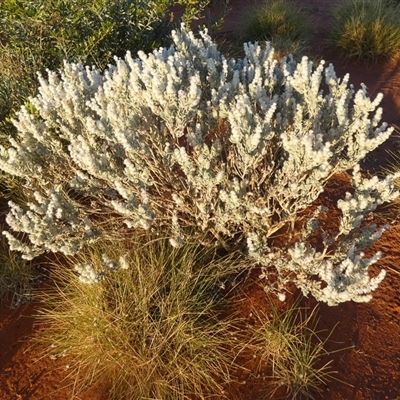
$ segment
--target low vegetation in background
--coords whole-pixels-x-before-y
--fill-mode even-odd
[[[57,288],[42,296],[43,306],[41,310],[46,327],[39,341],[47,347],[46,354],[64,358],[75,380],[74,388],[79,394],[89,385],[100,387],[102,393],[110,392],[110,399],[162,399],[167,400],[202,399],[215,394],[224,399],[223,388],[232,378],[229,373],[233,366],[239,342],[232,335],[235,318],[220,315],[224,302],[221,289],[231,274],[237,274],[239,254],[219,255],[216,248],[205,248],[197,243],[187,243],[179,249],[171,248],[167,239],[160,239],[153,235],[136,236],[126,241],[96,244],[69,261],[80,273],[79,277],[70,269],[57,266],[56,275]],[[91,275],[90,280],[96,279],[97,283],[88,284],[87,278]]]
[[[331,31],[332,40],[337,49],[346,57],[369,62],[392,57],[400,54],[400,5],[387,0],[351,0],[342,2],[334,9],[333,21]]]
[[[307,45],[310,35],[310,23],[300,7],[295,3],[284,0],[266,0],[256,6],[252,6],[240,19],[240,42],[257,41],[270,41],[275,50],[276,55],[279,59],[289,54],[293,54],[299,59],[306,53]]]

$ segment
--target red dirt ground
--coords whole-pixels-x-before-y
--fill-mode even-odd
[[[334,307],[320,305],[318,328],[330,332],[337,324],[326,347],[330,351],[348,348],[331,355],[326,361],[332,360],[332,369],[337,371],[336,377],[339,381],[331,381],[318,398],[329,400],[396,400],[400,398],[400,220],[380,212],[373,217],[379,225],[391,222],[392,226],[372,248],[371,253],[380,250],[385,254],[379,265],[387,271],[387,275],[369,303],[361,304],[350,302]],[[101,400],[106,396],[93,390],[79,396],[73,393],[73,383],[68,376],[67,361],[46,359],[32,344],[32,336],[36,331],[34,325],[35,303],[30,303],[11,310],[6,303],[0,309],[0,400],[72,399]],[[368,86],[371,98],[381,91],[385,96],[381,105],[384,110],[383,119],[390,124],[400,126],[400,60],[368,66],[343,60],[331,49],[325,45],[330,7],[335,4],[336,0],[296,0],[306,6],[315,28],[313,45],[311,51],[318,56],[322,54],[325,60],[334,64],[338,77],[350,72],[351,81],[357,89],[362,82]],[[240,307],[241,315],[250,319],[249,314],[252,309],[259,310],[265,307],[265,295],[258,281],[248,281],[240,295],[242,300]],[[244,377],[245,383],[227,388],[231,400],[256,400],[263,383],[261,378]],[[387,162],[387,149],[398,150],[397,140],[393,138],[368,157],[364,166],[370,170],[378,169]],[[243,11],[247,9],[249,3],[238,0],[231,0],[231,10],[222,29],[226,33],[236,30]],[[346,189],[346,177],[337,177],[321,200],[342,197]],[[312,299],[303,299],[302,304],[312,307],[316,304]]]

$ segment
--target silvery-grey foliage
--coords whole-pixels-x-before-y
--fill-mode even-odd
[[[0,147],[0,169],[23,178],[36,194],[26,210],[13,203],[7,221],[12,231],[25,233],[25,238],[6,231],[12,248],[23,252],[26,259],[47,251],[76,252],[109,228],[100,215],[101,209],[112,222],[113,229],[157,229],[171,235],[171,244],[179,247],[189,235],[208,233],[209,241],[218,241],[227,248],[244,245],[250,260],[277,271],[281,284],[292,279],[304,292],[333,305],[347,300],[367,301],[385,273],[371,279],[367,268],[380,257],[364,258],[362,249],[377,240],[382,230],[362,225],[363,219],[381,203],[394,200],[393,181],[396,177],[363,179],[359,171],[358,162],[388,138],[392,131],[385,123],[379,124],[382,112],[378,106],[381,96],[371,101],[364,85],[357,93],[348,83],[349,77],[337,78],[332,65],[325,67],[323,60],[316,69],[305,56],[299,64],[289,57],[277,63],[270,45],[244,44],[245,58],[241,60],[227,59],[219,52],[205,30],[199,39],[183,28],[173,34],[174,46],[157,50],[150,54],[139,53],[135,60],[130,53],[103,72],[77,64],[65,63],[63,71],[48,73],[48,79],[40,78],[39,94],[31,100],[35,113],[22,108],[15,123],[19,133],[18,139],[10,139],[9,147]],[[283,228],[293,229],[300,213],[312,205],[324,189],[325,184],[334,174],[352,170],[354,191],[336,204],[342,213],[337,232],[324,241],[324,249],[316,250],[307,241],[308,236],[318,229],[318,212],[304,224],[296,243],[275,248],[270,238]]]

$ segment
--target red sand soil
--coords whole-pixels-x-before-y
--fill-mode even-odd
[[[387,271],[387,276],[375,292],[373,298],[369,303],[360,304],[349,302],[332,308],[321,303],[319,310],[319,329],[328,333],[333,331],[326,346],[328,351],[343,350],[330,355],[324,362],[332,360],[332,370],[337,371],[336,378],[329,383],[318,398],[329,400],[400,400],[400,221],[393,213],[389,215],[381,211],[374,214],[374,220],[380,225],[391,223],[391,227],[373,247],[370,252],[382,251],[384,256],[378,265]],[[97,393],[95,389],[80,395],[74,394],[73,383],[70,376],[66,359],[53,360],[43,356],[33,344],[32,337],[38,332],[34,325],[35,303],[30,303],[12,310],[6,302],[0,309],[0,400],[70,399],[102,400],[106,393]],[[296,0],[306,6],[315,30],[311,52],[334,64],[338,77],[350,72],[350,80],[356,89],[365,82],[373,99],[381,91],[385,96],[382,105],[384,111],[383,120],[391,124],[400,126],[400,60],[381,63],[369,66],[344,60],[325,44],[330,8],[335,4],[336,0]],[[239,295],[242,301],[238,303],[240,314],[251,323],[250,310],[263,310],[266,306],[265,294],[258,280],[248,280]],[[247,374],[242,383],[226,388],[230,400],[257,400],[263,387],[263,379]],[[398,139],[392,138],[368,157],[364,165],[369,170],[377,170],[388,161],[387,150],[398,151]],[[236,30],[239,19],[250,3],[239,0],[231,0],[231,11],[221,29],[227,34]],[[342,176],[333,181],[320,201],[343,197],[347,184],[347,178]],[[312,299],[303,299],[301,303],[312,308],[316,302]],[[328,230],[330,221],[326,221]]]

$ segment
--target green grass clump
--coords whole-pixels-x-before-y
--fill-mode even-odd
[[[392,3],[384,0],[353,0],[342,2],[334,11],[331,35],[333,43],[340,52],[346,57],[369,62],[392,57],[400,53],[400,8]]]
[[[265,2],[250,9],[248,13],[244,16],[241,29],[241,41],[270,41],[278,55],[285,55],[290,54],[303,56],[309,37],[310,26],[301,8],[294,4],[284,0],[266,0]]]
[[[271,369],[270,377],[271,389],[266,395],[273,396],[278,389],[284,388],[288,397],[292,399],[305,398],[314,399],[314,394],[321,392],[321,387],[327,384],[333,373],[329,368],[330,362],[318,366],[322,357],[328,354],[325,349],[325,343],[329,338],[321,340],[317,331],[316,309],[310,312],[295,305],[282,312],[270,301],[270,315],[258,314],[259,325],[253,331],[253,346],[260,362],[260,372],[266,369],[268,375]]]
[[[71,262],[76,263],[90,263],[101,275],[103,251],[112,260],[124,255],[129,267],[115,272],[109,270],[97,284],[83,284],[71,270],[56,267],[59,285],[55,292],[49,292],[43,299],[45,305],[42,311],[46,326],[42,339],[51,354],[66,355],[70,369],[76,380],[75,389],[82,392],[89,385],[98,385],[104,392],[109,391],[111,399],[155,399],[172,400],[205,398],[209,395],[223,396],[223,386],[229,379],[228,370],[234,358],[231,340],[231,323],[218,316],[216,307],[220,307],[222,299],[219,286],[236,267],[235,255],[220,258],[214,249],[206,249],[194,244],[187,244],[179,249],[174,249],[163,239],[151,240],[147,243],[136,238],[132,243],[97,245]]]

